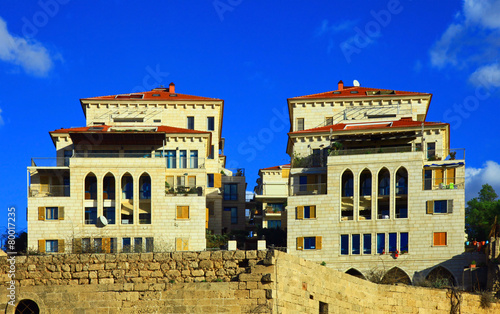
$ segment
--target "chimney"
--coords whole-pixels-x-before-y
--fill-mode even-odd
[[[344,89],[344,84],[342,80],[341,79],[338,83],[338,90],[340,91]]]
[[[169,93],[174,94],[175,92],[175,85],[172,81],[169,85]]]

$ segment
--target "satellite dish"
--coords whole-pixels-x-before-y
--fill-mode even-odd
[[[104,226],[108,225],[108,221],[106,217],[102,216],[100,216],[99,215],[98,220],[102,226]]]
[[[359,87],[360,85],[359,81],[358,80],[354,80],[353,82],[353,86]]]

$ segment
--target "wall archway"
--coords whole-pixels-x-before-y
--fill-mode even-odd
[[[345,273],[350,275],[361,279],[366,280],[365,276],[359,271],[354,268],[350,268],[350,269],[345,272]]]
[[[438,266],[434,268],[433,268],[426,277],[426,280],[431,282],[432,283],[439,281],[441,284],[452,286],[456,284],[456,282],[455,278],[451,272],[449,270],[442,266]]]
[[[35,301],[28,299],[22,299],[17,305],[15,310],[15,314],[36,314],[40,313],[40,309],[38,305]]]
[[[401,269],[397,267],[393,267],[386,273],[382,279],[382,283],[385,284],[393,284],[400,283],[404,284],[411,285],[411,280],[407,273]]]

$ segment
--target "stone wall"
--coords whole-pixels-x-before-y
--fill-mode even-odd
[[[449,290],[397,285],[378,285],[285,253],[276,251],[218,251],[214,252],[190,252],[134,254],[90,254],[18,257],[16,264],[16,303],[26,298],[35,301],[41,309],[40,313],[217,313],[223,312],[246,313],[319,313],[320,309],[330,313],[450,313],[451,302]],[[461,313],[500,313],[500,303],[493,303],[491,308],[481,309],[479,296],[461,293]],[[8,287],[4,284],[0,289],[4,289],[0,296],[0,308],[5,308],[7,313],[14,313],[15,308],[7,304],[9,300],[6,292]],[[5,257],[0,257],[0,278],[5,284],[9,266]]]

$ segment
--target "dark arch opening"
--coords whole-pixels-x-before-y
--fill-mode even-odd
[[[434,283],[438,284],[442,286],[451,286],[455,285],[455,279],[453,275],[450,271],[445,268],[441,266],[439,266],[435,268],[426,276],[426,280],[430,282],[430,283]]]
[[[353,268],[350,269],[346,271],[347,272],[345,273],[358,278],[366,280],[364,279],[366,279],[362,273],[357,270]]]
[[[37,303],[32,300],[26,299],[20,301],[16,307],[15,313],[18,314],[37,314],[41,311],[40,310],[38,306]]]
[[[411,285],[411,280],[407,274],[404,271],[397,267],[394,267],[387,272],[382,279],[382,283],[385,284],[395,284],[400,283],[404,284]]]

